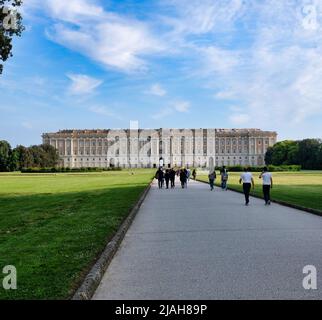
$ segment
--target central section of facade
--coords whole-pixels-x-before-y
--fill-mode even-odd
[[[183,166],[190,167],[211,167],[215,165],[263,165],[266,149],[276,143],[276,132],[264,131],[257,129],[144,129],[128,130],[63,130],[56,133],[47,133],[43,135],[43,143],[52,145],[58,150],[63,166],[72,168],[87,167],[130,167],[135,168],[158,167],[161,159],[165,167]]]

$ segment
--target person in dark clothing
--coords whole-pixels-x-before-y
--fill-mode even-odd
[[[196,169],[193,169],[192,175],[194,180],[196,180],[196,178],[197,174]]]
[[[156,173],[156,179],[158,179],[158,183],[159,189],[162,189],[163,188],[164,178],[164,173],[161,167],[160,167]]]
[[[216,173],[214,169],[208,176],[209,180],[209,182],[211,190],[212,191],[214,190],[214,186],[216,177]]]
[[[170,172],[170,178],[171,184],[171,188],[175,188],[175,183],[176,171],[173,169],[171,169]]]
[[[183,167],[180,171],[180,179],[182,188],[186,188],[187,184],[187,170],[184,168]]]
[[[170,174],[170,170],[168,169],[167,169],[164,176],[166,184],[166,188],[169,189]]]
[[[220,173],[221,175],[221,186],[222,190],[226,190],[227,192],[227,186],[228,176],[228,172],[225,166],[223,166]]]

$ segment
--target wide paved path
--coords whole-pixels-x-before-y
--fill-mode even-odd
[[[244,206],[243,195],[234,192],[217,189],[211,193],[207,184],[190,182],[188,189],[160,190],[154,184],[129,230],[95,294],[93,299],[303,299],[322,299],[322,218],[304,212],[274,204],[266,207],[261,200],[252,198],[249,207]],[[318,290],[304,290],[302,283],[304,276],[302,268],[307,265],[313,265],[317,268]]]

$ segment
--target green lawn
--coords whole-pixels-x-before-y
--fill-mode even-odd
[[[65,299],[70,297],[78,286],[89,269],[108,241],[116,231],[153,176],[153,170],[136,170],[133,175],[127,171],[118,172],[78,174],[0,174],[0,299]],[[18,290],[6,291],[2,288],[2,268],[7,265],[16,265],[18,276]]]
[[[302,171],[300,172],[279,172],[273,173],[273,179],[274,185],[272,191],[272,199],[281,200],[289,203],[320,210],[322,211],[322,171]],[[229,174],[229,179],[228,186],[233,189],[241,191],[242,187],[239,183],[240,173],[232,173]],[[258,177],[260,173],[253,173],[255,182],[255,190],[251,193],[262,197],[262,182]],[[197,177],[201,180],[208,181],[208,177],[205,173],[201,174]],[[217,171],[217,186],[220,182],[220,177]]]

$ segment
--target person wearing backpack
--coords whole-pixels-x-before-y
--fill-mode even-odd
[[[227,191],[228,174],[228,172],[225,166],[223,166],[221,172],[221,186],[222,190],[226,190]]]

